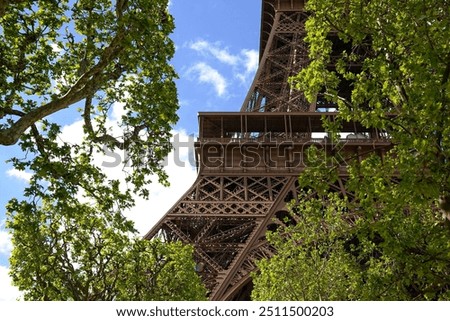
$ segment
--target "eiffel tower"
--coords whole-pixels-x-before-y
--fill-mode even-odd
[[[194,245],[198,272],[209,291],[209,300],[249,300],[252,287],[251,272],[256,270],[256,260],[273,256],[274,251],[265,238],[266,232],[286,223],[288,215],[286,203],[296,198],[299,193],[297,181],[299,174],[305,169],[305,155],[309,147],[313,145],[323,149],[330,155],[337,152],[335,146],[326,136],[322,123],[323,115],[331,120],[337,115],[336,106],[326,100],[319,94],[313,103],[307,101],[302,93],[290,87],[288,79],[296,74],[308,64],[308,50],[305,41],[305,22],[308,16],[304,9],[304,0],[262,0],[262,10],[259,67],[240,112],[199,112],[199,137],[195,144],[198,177],[192,186],[155,226],[145,235],[148,239],[159,237],[167,241],[180,241]],[[360,123],[349,122],[342,125],[345,143],[338,151],[341,155],[355,155],[359,157],[375,151],[382,156],[391,144],[381,130],[364,128]],[[345,188],[346,173],[343,165],[338,183],[330,185],[330,190],[349,195]],[[330,34],[337,55],[342,52],[344,44],[339,41],[336,35]],[[349,88],[341,88],[340,95],[349,95]],[[350,67],[357,71],[361,66],[356,63]]]

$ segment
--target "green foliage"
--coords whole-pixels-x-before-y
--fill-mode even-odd
[[[42,300],[197,300],[206,297],[194,270],[191,248],[175,244],[164,244],[157,241],[148,242],[138,238],[132,223],[121,214],[133,206],[135,195],[147,197],[151,177],[156,175],[161,183],[168,184],[161,162],[170,151],[171,126],[177,121],[178,100],[174,81],[177,76],[169,62],[174,53],[174,46],[169,36],[174,28],[173,20],[167,10],[168,0],[110,0],[44,1],[25,0],[21,1],[1,1],[0,6],[0,146],[19,144],[24,154],[9,160],[17,170],[29,170],[33,174],[22,200],[12,199],[7,206],[8,223],[14,246],[10,262],[13,281],[25,294],[25,299]],[[127,156],[119,166],[127,163],[126,184],[108,178],[103,169],[95,164],[95,158],[115,151]],[[61,135],[63,124],[83,120],[83,134],[75,144],[63,141]],[[119,131],[109,120],[119,106],[124,109],[119,121]]]
[[[257,300],[436,300],[448,300],[450,296],[450,244],[450,224],[444,221],[426,204],[421,204],[403,195],[392,195],[393,199],[388,197],[375,200],[364,199],[359,202],[352,202],[335,191],[319,195],[315,192],[310,191],[301,195],[301,201],[297,204],[292,204],[291,213],[297,224],[282,228],[268,235],[268,239],[278,252],[274,257],[260,261],[258,265],[259,271],[253,275],[254,283],[252,299]],[[385,187],[385,190],[396,191],[395,187]],[[365,183],[361,183],[360,190],[365,188]]]
[[[416,186],[433,198],[450,193],[450,170],[449,165],[450,129],[450,47],[448,41],[450,34],[450,17],[447,1],[366,1],[356,0],[332,2],[325,0],[308,1],[307,8],[312,12],[307,24],[308,33],[306,40],[310,47],[311,64],[292,80],[312,101],[321,89],[325,87],[325,95],[338,102],[340,112],[338,120],[355,120],[368,127],[375,127],[385,129],[396,146],[391,152],[396,168],[408,186]],[[325,36],[333,30],[346,45],[347,49],[338,55],[331,52],[332,42]],[[339,85],[344,79],[352,82],[351,98],[340,96]],[[335,71],[328,68],[332,53],[337,61]],[[361,68],[351,70],[345,66],[359,60]],[[394,113],[396,117],[386,117]],[[358,53],[363,55],[358,59]]]
[[[36,153],[51,167],[57,160],[53,155],[58,154],[72,158],[71,151],[82,155],[90,162],[94,153],[102,153],[106,150],[124,150],[131,168],[127,177],[133,191],[143,196],[148,196],[147,186],[150,181],[150,174],[157,174],[161,182],[167,183],[161,162],[170,150],[170,128],[177,120],[178,101],[174,80],[177,76],[169,62],[174,53],[174,46],[169,37],[174,27],[172,18],[167,11],[167,0],[93,1],[86,0],[72,1],[7,1],[0,11],[0,145],[12,145],[19,142],[29,159],[14,159],[14,166],[19,169],[41,166],[34,163]],[[61,125],[57,121],[67,115],[73,120],[77,107],[84,122],[84,135],[80,144],[64,148],[55,142],[61,131]],[[118,135],[106,121],[116,104],[123,106],[123,114],[119,120],[122,133]],[[51,172],[50,167],[46,173],[53,177],[59,173]]]
[[[206,290],[199,276],[195,270],[195,263],[192,258],[193,254],[193,250],[192,246],[187,246],[180,243],[163,243],[157,240],[150,242],[143,240],[137,240],[134,244],[134,249],[126,256],[125,270],[123,276],[129,279],[121,281],[120,288],[120,293],[117,298],[121,300],[137,300],[135,299],[154,301],[199,301],[206,300]]]
[[[132,222],[126,219],[118,212],[94,211],[95,207],[78,202],[55,204],[47,197],[41,201],[42,206],[32,205],[26,202],[11,201],[10,207],[14,210],[14,215],[10,214],[7,227],[14,231],[12,241],[14,246],[10,260],[12,281],[24,294],[25,300],[205,300],[206,292],[195,270],[195,265],[192,257],[193,251],[192,247],[176,243],[163,243],[157,240],[149,241],[136,237]]]
[[[330,193],[329,198],[313,198],[296,206],[295,212],[301,214],[292,216],[298,224],[289,226],[268,235],[268,240],[277,249],[277,253],[273,258],[260,261],[258,265],[259,272],[254,274],[254,289],[252,295],[252,300],[276,300],[280,301],[291,300],[295,301],[312,300],[342,300],[356,295],[354,287],[359,277],[356,260],[345,250],[346,246],[348,227],[342,219],[342,215],[346,213],[345,202]],[[337,207],[326,206],[332,203]]]
[[[255,290],[252,295],[255,300],[448,300],[450,296],[450,231],[448,197],[450,193],[450,92],[450,45],[450,14],[447,1],[373,1],[351,0],[342,1],[310,0],[306,5],[311,14],[307,27],[311,64],[293,79],[293,84],[312,100],[325,88],[325,96],[339,104],[339,115],[335,124],[325,124],[333,136],[339,132],[339,121],[357,121],[368,127],[380,128],[385,131],[395,145],[380,158],[380,153],[364,155],[362,160],[342,157],[340,166],[347,166],[348,178],[337,182],[337,164],[330,161],[326,154],[316,149],[308,153],[310,167],[300,176],[300,186],[305,191],[296,204],[291,204],[291,211],[296,224],[281,229],[268,237],[278,252],[273,258],[259,262],[260,272],[254,275]],[[334,31],[347,48],[336,57],[329,34]],[[339,85],[344,81],[351,81],[351,97],[341,95]],[[347,194],[338,193],[334,187],[343,184]],[[359,62],[360,68],[348,69],[349,62]],[[337,68],[328,68],[332,54]]]

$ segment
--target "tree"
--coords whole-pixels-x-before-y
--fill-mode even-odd
[[[439,199],[439,195],[445,198],[450,191],[449,148],[450,140],[449,123],[450,49],[447,41],[450,31],[448,27],[450,19],[447,1],[365,1],[345,1],[332,5],[327,1],[308,1],[308,8],[313,13],[307,24],[308,34],[306,39],[309,43],[312,63],[294,79],[294,84],[312,99],[323,88],[326,96],[338,104],[340,120],[356,120],[368,127],[373,127],[385,129],[396,146],[391,152],[393,164],[399,172],[403,182],[409,189],[412,185],[424,197]],[[327,68],[331,60],[332,43],[327,37],[333,30],[349,49],[343,51],[336,61],[334,70]],[[360,69],[356,72],[351,71],[347,66],[361,58],[355,53],[362,47],[370,47]],[[340,96],[340,84],[346,81],[352,84],[351,97]],[[396,117],[386,117],[390,113]]]
[[[393,199],[389,199],[389,195],[398,191],[388,187],[384,198],[376,202],[376,207],[361,205],[361,202],[352,202],[338,193],[328,192],[319,195],[313,190],[303,193],[301,202],[292,205],[292,219],[296,224],[282,228],[268,235],[269,240],[276,250],[276,256],[258,262],[259,271],[253,275],[254,287],[252,294],[253,300],[315,300],[448,300],[450,296],[450,282],[449,273],[450,257],[449,253],[450,225],[441,219],[432,208],[426,204],[419,204],[412,199],[413,195],[392,195]]]
[[[274,257],[260,261],[258,265],[259,271],[254,273],[252,299],[257,300],[293,301],[318,300],[338,300],[356,298],[355,285],[359,280],[359,271],[355,259],[346,250],[346,241],[345,236],[349,229],[341,217],[345,211],[345,201],[333,194],[329,194],[329,200],[314,197],[308,202],[303,202],[291,209],[291,219],[295,219],[296,224],[268,234],[268,240],[278,252]],[[316,214],[322,211],[322,215]],[[294,212],[300,214],[295,216]]]
[[[25,292],[26,299],[102,299],[199,299],[201,291],[194,273],[190,250],[177,244],[163,244],[138,240],[132,223],[124,217],[123,212],[133,207],[135,196],[148,197],[148,187],[154,174],[161,183],[168,184],[161,162],[171,149],[170,128],[177,120],[178,101],[174,80],[177,76],[169,62],[174,52],[174,46],[169,36],[174,27],[173,20],[167,10],[168,0],[110,0],[46,1],[0,1],[0,144],[6,146],[18,144],[24,154],[9,160],[16,169],[32,171],[32,177],[22,200],[12,199],[7,206],[8,223],[14,246],[10,262],[14,283]],[[119,150],[126,156],[122,164],[127,164],[126,184],[109,178],[101,167],[95,165],[96,155],[108,155]],[[65,118],[75,119],[78,115],[83,121],[83,134],[78,143],[64,141],[60,133]],[[119,105],[123,110],[118,126],[112,125],[108,118]],[[177,288],[188,287],[177,294]]]
[[[67,167],[76,167],[91,160],[93,152],[118,149],[125,150],[133,169],[140,168],[130,172],[128,179],[143,196],[148,195],[144,186],[149,182],[149,174],[156,173],[165,182],[165,176],[159,163],[170,150],[170,128],[178,119],[176,113],[178,105],[174,80],[176,75],[169,61],[175,50],[169,35],[174,27],[172,18],[167,12],[167,0],[99,1],[80,0],[75,2],[61,1],[10,1],[2,2],[0,21],[2,28],[0,35],[1,76],[0,85],[0,145],[12,145],[18,143],[31,159],[26,161],[19,158],[12,159],[14,166],[20,170],[28,167],[44,179],[48,176],[69,181]],[[84,136],[81,144],[73,146],[57,141],[61,125],[54,121],[58,115],[66,111],[71,118],[75,116],[69,109],[78,109],[84,121]],[[112,108],[117,103],[123,104],[124,114],[120,120],[123,133],[120,138],[110,127],[107,120]],[[86,179],[77,176],[78,184],[86,188]]]
[[[192,257],[194,248],[177,243],[163,243],[158,240],[149,241],[135,236],[132,222],[128,221],[118,212],[105,213],[79,201],[56,208],[50,199],[44,199],[41,206],[34,206],[25,203],[9,205],[15,209],[22,208],[9,221],[9,227],[14,231],[12,241],[14,246],[11,258],[11,275],[14,283],[19,289],[24,291],[24,299],[29,300],[159,300],[165,301],[176,300],[206,300],[206,291],[195,271],[195,265]]]
[[[336,171],[325,162],[318,166],[309,168],[300,177],[300,185],[307,194],[292,209],[297,225],[281,230],[270,238],[279,252],[275,259],[261,262],[261,274],[256,277],[254,299],[289,299],[271,286],[273,279],[269,270],[280,270],[280,282],[292,282],[295,276],[290,270],[283,273],[281,265],[300,266],[295,272],[311,284],[294,284],[298,299],[332,299],[405,300],[448,299],[450,286],[449,271],[449,242],[450,236],[448,219],[450,184],[450,105],[450,48],[448,44],[450,17],[448,1],[345,1],[311,0],[306,4],[311,15],[307,23],[307,40],[309,44],[311,63],[292,80],[295,87],[304,92],[311,101],[320,93],[338,106],[339,116],[335,123],[326,125],[336,138],[341,121],[357,121],[369,128],[379,128],[387,132],[394,145],[384,157],[373,154],[360,161],[344,159],[349,177],[344,185],[348,193],[345,197],[326,188],[338,179]],[[332,37],[337,37],[345,49],[337,56],[333,49]],[[351,83],[350,94],[341,90]],[[319,152],[318,160],[328,156]],[[352,64],[361,67],[351,69]],[[331,284],[331,290],[324,287]]]

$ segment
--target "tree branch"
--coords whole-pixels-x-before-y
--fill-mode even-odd
[[[122,142],[117,139],[111,135],[107,134],[98,137],[93,127],[91,118],[92,100],[92,95],[86,98],[84,111],[83,116],[84,121],[85,129],[93,141],[97,143],[113,144],[116,147],[122,150],[128,147],[129,145],[128,139]],[[132,138],[138,135],[133,134]],[[136,127],[134,133],[136,129],[141,127]]]
[[[122,42],[125,36],[125,30],[121,29],[116,35],[107,48],[103,52],[98,63],[80,77],[76,83],[70,88],[68,92],[61,97],[41,106],[31,111],[24,115],[17,121],[8,128],[0,130],[0,144],[5,145],[14,145],[27,128],[31,126],[36,122],[56,112],[66,108],[75,103],[93,94],[102,84],[102,73],[107,66],[124,48]]]
[[[413,133],[409,130],[402,124],[395,122],[392,118],[386,117],[381,117],[379,118],[385,120],[389,122],[395,126],[397,126],[404,130],[404,132],[405,132],[412,137],[414,137]]]
[[[450,73],[450,53],[447,58],[446,67],[444,71],[441,83],[441,85],[445,85],[449,81]]]
[[[25,1],[23,0],[0,0],[0,18],[2,18],[6,12],[6,8],[12,3],[20,3]]]
[[[123,16],[123,12],[127,10],[128,6],[128,0],[117,0],[116,3],[116,7],[115,9],[117,18],[119,19]]]

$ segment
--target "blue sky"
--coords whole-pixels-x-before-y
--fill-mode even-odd
[[[179,113],[180,119],[173,131],[180,141],[192,141],[188,135],[197,135],[197,112],[202,111],[238,111],[252,82],[258,60],[261,0],[171,0],[170,10],[175,19],[176,29],[172,37],[176,45],[176,53],[172,62],[180,77],[177,82],[180,105]],[[187,166],[181,167],[173,163],[173,156],[169,157],[166,169],[172,186],[166,189],[156,184],[150,187],[152,193],[149,201],[138,200],[135,209],[127,215],[135,221],[138,229],[143,233],[147,232],[187,189],[193,182],[196,176],[195,170],[188,163],[189,148],[178,151]],[[5,215],[5,206],[10,197],[20,197],[27,184],[28,173],[13,171],[11,165],[4,162],[9,158],[22,156],[20,150],[15,147],[0,147],[0,300],[10,300],[17,296],[16,290],[10,286],[8,275],[8,259],[11,248],[10,239],[4,228]],[[63,135],[75,137],[80,130],[80,119],[66,119]],[[112,177],[121,177],[120,168],[107,168]]]

